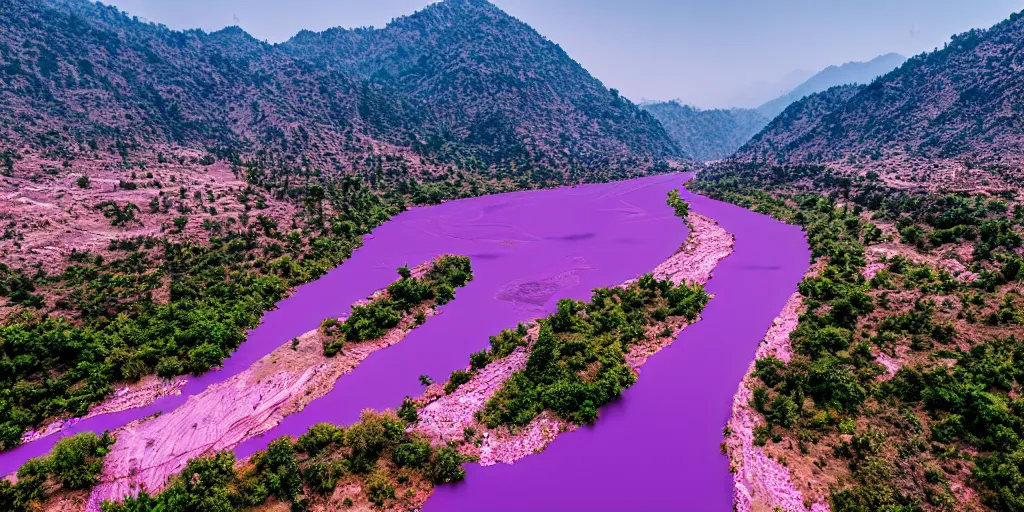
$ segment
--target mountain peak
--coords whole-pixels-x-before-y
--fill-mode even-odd
[[[299,160],[331,169],[352,169],[355,156],[386,148],[427,160],[431,166],[458,164],[479,169],[516,163],[519,169],[538,164],[552,170],[578,164],[617,170],[621,161],[646,166],[658,158],[676,155],[677,149],[657,121],[627,100],[612,93],[555,45],[485,0],[444,0],[378,28],[301,31],[287,42],[272,45],[259,41],[235,25],[208,34],[199,30],[177,31],[143,21],[89,0],[28,0],[0,11],[4,29],[0,33],[1,63],[14,59],[26,63],[12,79],[13,87],[0,88],[0,127],[0,140],[17,145],[38,145],[39,139],[21,121],[2,117],[14,112],[67,145],[79,146],[82,140],[97,139],[96,144],[128,138],[147,144],[253,151],[276,162]]]
[[[210,33],[211,36],[228,37],[237,37],[255,40],[254,38],[238,25],[231,25]]]
[[[499,12],[504,13],[502,10],[488,0],[442,0],[428,5],[423,10],[439,8],[445,8],[469,10],[483,10],[493,12]]]
[[[569,154],[623,154],[636,151],[657,156],[674,155],[678,149],[655,119],[624,98],[614,94],[557,46],[528,26],[484,0],[447,0],[431,5],[411,15],[395,19],[382,28],[355,30],[330,29],[317,37],[304,33],[280,46],[296,59],[337,70],[430,104],[433,116],[455,120],[451,129],[472,143],[504,148],[502,152],[542,152],[550,165],[565,159],[565,149],[555,150],[567,144]],[[596,119],[606,120],[604,129],[593,123]],[[616,134],[611,138],[599,133],[609,129]],[[554,125],[547,120],[564,119]]]

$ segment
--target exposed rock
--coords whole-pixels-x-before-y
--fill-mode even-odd
[[[483,368],[468,382],[460,386],[451,394],[441,396],[419,411],[419,420],[413,429],[429,436],[438,444],[444,444],[453,440],[461,440],[465,429],[478,427],[473,417],[512,374],[525,368],[528,355],[526,348],[520,347],[507,356],[492,362]]]
[[[112,413],[148,405],[152,403],[158,398],[167,395],[178,394],[187,381],[187,377],[177,377],[173,379],[164,379],[154,375],[150,375],[135,383],[127,384],[117,389],[108,399],[92,408],[86,416],[57,420],[37,430],[30,430],[25,432],[22,437],[22,443],[30,442],[59,432],[85,419],[104,414]]]
[[[693,284],[705,284],[712,276],[712,271],[722,259],[731,253],[735,241],[735,237],[719,226],[716,221],[700,214],[692,212],[688,216],[690,232],[682,248],[668,259],[657,266],[653,272],[655,279],[669,279],[676,285],[686,282]]]
[[[501,463],[511,464],[524,457],[537,453],[542,450],[561,433],[577,430],[578,426],[559,418],[549,411],[544,411],[528,425],[513,432],[503,429],[490,431],[488,436],[484,438],[480,451],[480,464],[486,466]]]
[[[892,378],[902,366],[902,362],[884,353],[879,353],[876,357],[875,362],[885,367],[886,369],[886,374],[878,376],[880,380],[887,380]]]

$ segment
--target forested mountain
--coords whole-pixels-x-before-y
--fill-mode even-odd
[[[893,70],[907,60],[905,56],[895,53],[889,53],[878,57],[866,62],[849,62],[836,66],[830,66],[817,73],[787,93],[756,108],[763,116],[770,120],[774,118],[784,110],[787,106],[811,94],[824,91],[835,86],[853,84],[869,84],[872,80]]]
[[[716,160],[729,156],[765,126],[769,120],[753,109],[719,109],[703,110],[675,101],[644,104],[643,108],[654,116],[665,128],[671,138],[677,143],[684,154],[698,161]]]
[[[162,145],[192,147],[254,157],[275,164],[308,162],[327,169],[352,170],[354,156],[386,152],[404,155],[413,166],[439,162],[480,168],[511,163],[552,167],[630,165],[675,154],[677,149],[654,119],[595,79],[551,42],[484,1],[450,0],[397,20],[384,29],[331,30],[321,34],[303,33],[288,43],[273,46],[256,40],[237,27],[208,34],[197,30],[180,32],[133,19],[113,8],[83,0],[29,0],[6,5],[0,16],[0,138],[9,148],[34,147],[54,157],[105,148]]]
[[[823,118],[864,88],[859,85],[844,85],[834,87],[820,93],[813,94],[791,105],[775,118],[761,131],[740,148],[735,157],[743,160],[761,160],[773,162],[785,161],[786,149],[795,145],[802,144],[811,131],[816,129]]]
[[[647,103],[642,107],[652,114],[665,128],[669,135],[679,146],[683,153],[699,161],[717,160],[730,156],[794,102],[813,94],[825,91],[835,86],[870,83],[873,79],[890,71],[904,62],[907,58],[895,53],[890,53],[865,62],[851,62],[836,66],[831,66],[817,73],[787,93],[763,104],[755,109],[742,108],[701,110],[676,101]],[[848,93],[849,89],[815,99],[791,113],[783,124],[788,126],[795,122],[799,123],[780,137],[792,138],[793,133],[803,134],[807,127],[807,119],[818,117],[825,112],[823,103],[834,100]]]
[[[1024,63],[1024,17],[1017,13],[988,30],[974,30],[955,36],[943,49],[913,57],[899,68],[858,89],[836,89],[806,98],[792,105],[763,131],[737,153],[738,159],[780,162],[835,162],[861,158],[871,161],[918,158],[1019,163],[1024,147],[1024,76],[1019,72]],[[820,114],[809,118],[804,112]]]
[[[528,153],[552,165],[561,162],[583,163],[636,155],[672,155],[676,149],[657,122],[614,90],[608,90],[562,50],[521,21],[511,17],[484,0],[451,0],[433,5],[413,15],[394,20],[383,29],[331,29],[320,33],[302,32],[280,47],[295,58],[341,71],[375,86],[427,102],[438,122],[428,149],[441,151],[447,143],[458,141],[498,160]]]
[[[326,152],[364,151],[375,136],[398,143],[411,137],[412,128],[422,123],[420,108],[406,108],[406,101],[361,86],[357,81],[301,63],[234,28],[210,34],[197,31],[179,32],[133,20],[114,9],[82,0],[31,0],[12,5],[1,12],[0,56],[3,137],[12,148],[25,146],[42,150],[48,157],[59,158],[109,147],[187,146],[239,152],[260,151],[268,158],[303,154],[330,160]],[[366,123],[360,111],[367,112],[372,105],[377,123]]]

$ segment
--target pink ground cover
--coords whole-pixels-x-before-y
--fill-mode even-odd
[[[830,509],[825,502],[813,503],[810,508],[805,506],[802,492],[796,488],[787,468],[767,455],[761,448],[754,445],[753,429],[763,423],[761,417],[749,404],[752,395],[754,363],[752,361],[734,399],[732,415],[728,421],[728,435],[726,439],[726,446],[734,475],[734,506],[737,512],[749,512],[756,509],[777,509],[789,512],[826,512]],[[766,334],[756,353],[756,359],[772,356],[788,363],[792,355],[789,335],[796,327],[802,305],[800,295],[796,292],[789,300]]]

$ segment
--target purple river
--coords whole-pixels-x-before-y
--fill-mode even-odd
[[[486,196],[405,211],[374,231],[348,261],[317,281],[302,286],[270,312],[220,370],[189,380],[180,396],[164,397],[149,406],[90,418],[58,434],[112,430],[134,420],[181,406],[189,396],[240,372],[288,340],[317,327],[324,318],[345,314],[350,304],[395,280],[397,266],[419,263],[446,252],[470,256],[476,278],[436,315],[397,344],[373,354],[352,372],[340,378],[334,389],[262,436],[250,439],[237,447],[238,456],[246,457],[280,435],[297,435],[321,420],[347,425],[357,420],[361,409],[397,408],[403,397],[422,393],[417,377],[424,373],[439,381],[467,363],[469,354],[487,346],[488,336],[552,310],[559,298],[588,299],[592,288],[616,284],[649,271],[673,253],[685,239],[686,228],[665,203],[667,190],[678,187],[690,176],[677,174],[604,184]],[[707,288],[713,297],[699,322],[685,329],[676,343],[648,360],[637,383],[617,402],[602,409],[597,424],[560,437],[540,454],[529,456],[513,465],[469,466],[466,482],[436,488],[426,510],[731,510],[731,474],[719,448],[732,397],[758,343],[809,265],[809,252],[801,230],[747,210],[683,192],[693,210],[715,219],[737,238],[734,253],[721,262]],[[28,458],[46,453],[59,436],[53,435],[0,454],[0,474],[12,473]]]

